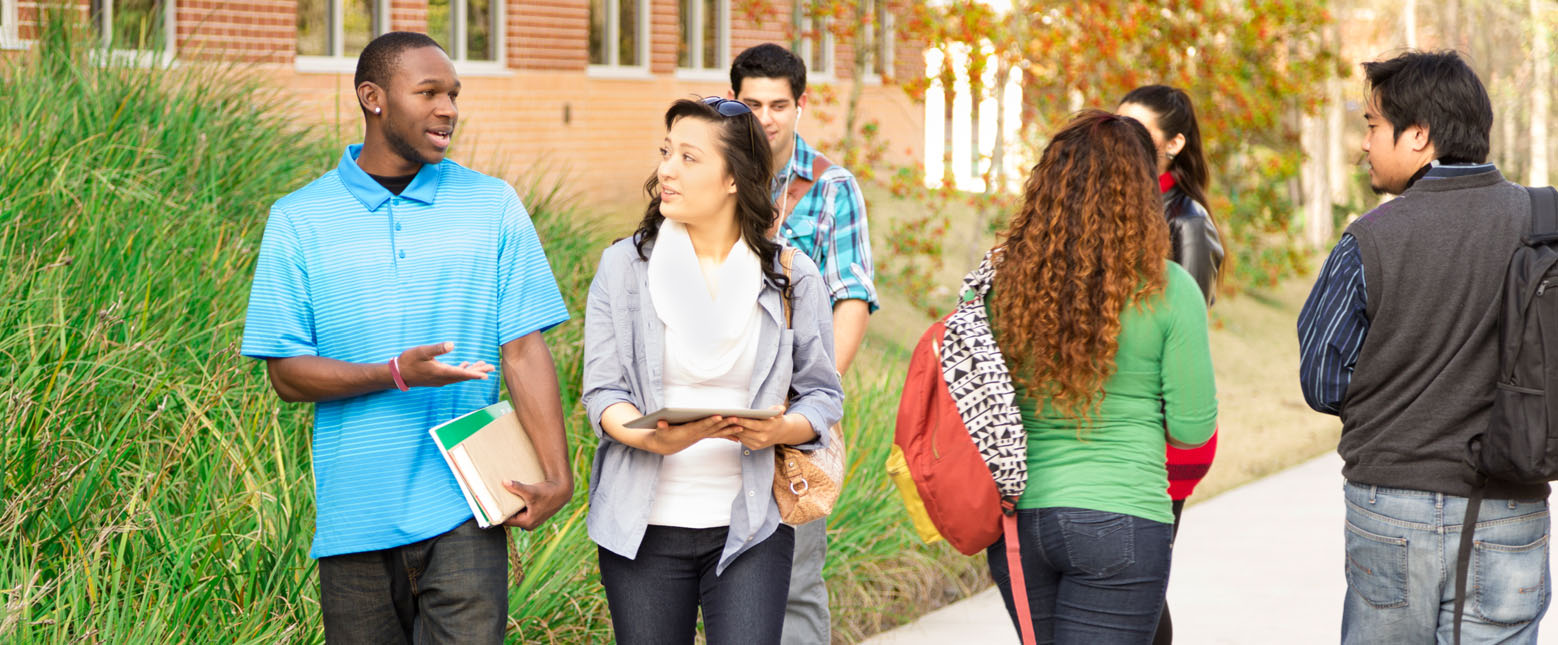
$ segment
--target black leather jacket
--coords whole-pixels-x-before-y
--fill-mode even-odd
[[[1177,187],[1172,187],[1162,196],[1171,236],[1171,259],[1187,270],[1197,283],[1210,306],[1215,300],[1215,286],[1224,255],[1217,230],[1213,225],[1205,208]]]

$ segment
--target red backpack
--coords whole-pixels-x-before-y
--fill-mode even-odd
[[[991,334],[984,302],[994,272],[989,254],[977,269],[965,279],[964,298],[956,310],[927,329],[913,351],[897,415],[894,442],[887,466],[921,537],[930,543],[943,538],[965,555],[976,555],[1004,536],[1011,589],[1024,645],[1035,642],[1020,557],[1020,547],[1016,523],[1016,504],[1026,485],[1026,439],[1010,375]]]

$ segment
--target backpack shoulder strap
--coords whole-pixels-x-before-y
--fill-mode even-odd
[[[1558,190],[1550,187],[1525,187],[1531,199],[1531,235],[1533,239],[1539,239],[1545,236],[1558,235]]]
[[[793,281],[792,268],[796,249],[787,245],[782,247],[780,255],[780,260],[786,279]],[[784,293],[781,293],[781,297],[786,327],[786,329],[793,328],[792,319],[792,310],[790,297]]]
[[[785,220],[793,213],[799,202],[809,191],[826,170],[832,167],[832,163],[819,153],[813,157],[811,168],[812,179],[806,179],[798,176],[792,179],[787,190],[785,212],[781,213],[781,221]]]

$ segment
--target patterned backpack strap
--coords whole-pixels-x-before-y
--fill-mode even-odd
[[[1013,382],[1001,352],[994,339],[984,301],[993,281],[996,254],[993,250],[964,281],[964,300],[947,320],[941,357],[943,376],[966,427],[993,477],[1003,499],[1012,503],[1023,494],[1027,483],[1026,460],[1027,437],[1016,402]]]

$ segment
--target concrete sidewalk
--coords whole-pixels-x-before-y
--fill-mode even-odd
[[[1177,642],[1197,644],[1302,644],[1338,642],[1344,585],[1343,563],[1343,517],[1341,459],[1333,453],[1186,508],[1175,547],[1175,565],[1168,593]],[[1004,609],[998,592],[992,587],[969,598],[926,615],[919,620],[864,641],[867,645],[896,645],[962,643],[1014,644],[1020,642]],[[1551,608],[1544,620],[1539,643],[1558,645],[1558,622]]]

